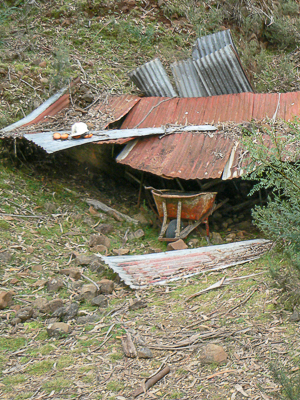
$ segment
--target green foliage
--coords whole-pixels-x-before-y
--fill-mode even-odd
[[[277,361],[276,365],[275,363],[270,364],[270,369],[276,382],[278,382],[282,387],[281,393],[284,399],[293,400],[299,400],[300,396],[300,374],[292,375],[281,365]]]
[[[243,141],[249,152],[249,163],[247,179],[257,181],[249,195],[259,190],[266,190],[269,194],[267,206],[256,206],[252,213],[256,225],[269,237],[275,241],[287,257],[286,268],[273,268],[271,272],[280,287],[291,292],[293,297],[292,306],[300,301],[300,293],[298,286],[300,275],[300,161],[296,151],[300,138],[300,130],[297,122],[289,124],[288,129],[289,133],[278,131],[275,124],[270,121],[271,129],[266,129],[269,139],[260,133],[254,133]]]

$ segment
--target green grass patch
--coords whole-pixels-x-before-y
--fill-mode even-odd
[[[25,346],[27,342],[25,338],[21,337],[11,338],[4,337],[0,337],[0,349],[2,350],[15,351]]]
[[[41,375],[45,374],[53,368],[54,362],[53,360],[42,360],[44,361],[34,363],[34,364],[27,367],[26,371],[28,374],[35,375]]]

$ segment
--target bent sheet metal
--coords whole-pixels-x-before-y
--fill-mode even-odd
[[[272,242],[264,239],[251,240],[226,244],[192,249],[142,255],[126,256],[108,256],[98,255],[113,271],[117,273],[123,281],[133,289],[140,289],[148,287],[150,285],[162,285],[177,280],[197,275],[207,271],[223,269],[236,265],[245,263],[251,261],[260,257],[271,248]]]

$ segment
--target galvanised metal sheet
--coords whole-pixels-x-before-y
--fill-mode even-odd
[[[220,31],[197,39],[193,47],[192,52],[193,59],[196,60],[223,48],[228,45],[231,45],[237,54],[237,50],[234,44],[231,34],[230,29]]]
[[[141,255],[125,256],[105,256],[97,254],[127,285],[134,289],[143,289],[153,285],[163,285],[173,281],[198,275],[207,271],[218,270],[245,263],[261,257],[264,254],[271,248],[272,242],[264,239],[256,239],[252,240],[192,249],[174,251]]]
[[[217,133],[208,133],[210,134],[186,132],[187,133],[176,133],[166,136],[161,139],[154,137],[144,138],[133,143],[129,143],[116,159],[117,162],[130,166],[133,168],[169,178],[196,179],[221,178],[226,164],[228,160],[235,142],[229,138]]]
[[[53,132],[44,132],[25,134],[24,137],[28,140],[33,142],[40,147],[44,149],[48,154],[85,144],[92,143],[104,144],[109,140],[111,140],[111,144],[116,143],[121,144],[135,137],[142,137],[152,135],[168,135],[173,134],[175,128],[178,132],[193,131],[191,132],[206,131],[216,131],[216,127],[209,125],[201,125],[199,126],[180,127],[174,128],[161,127],[155,128],[124,129],[93,131],[89,131],[93,136],[89,138],[81,139],[53,140]],[[69,135],[72,131],[60,131],[59,134],[66,133]]]
[[[147,96],[162,96],[173,97],[177,96],[176,92],[173,87],[169,78],[160,60],[156,58],[132,71],[129,75],[130,78],[143,93]]]
[[[200,79],[192,59],[189,59],[176,62],[170,65],[176,86],[180,97],[205,97],[210,96],[204,85]]]
[[[226,94],[248,92],[252,92],[253,90],[236,54],[231,45],[229,45],[196,60],[195,59],[194,64],[199,77],[202,84],[205,88],[208,96],[212,96]]]

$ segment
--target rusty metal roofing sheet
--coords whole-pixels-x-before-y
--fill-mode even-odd
[[[110,117],[107,122],[103,129],[107,127],[110,123],[118,121],[123,117],[140,101],[141,97],[134,95],[120,95],[118,96],[109,96],[104,100],[95,104],[94,106],[90,108],[89,112],[91,116],[100,112]]]
[[[171,68],[177,89],[180,97],[207,97],[209,94],[205,86],[200,79],[192,59],[188,59],[186,60],[178,61],[171,64]]]
[[[270,249],[272,242],[262,239],[257,239],[246,241],[233,243],[192,249],[133,256],[107,256],[98,255],[113,271],[117,273],[123,281],[133,289],[140,289],[145,288],[151,285],[162,285],[177,280],[186,278],[200,274],[207,271],[224,269],[236,265],[245,263],[261,257],[264,253]]]
[[[221,31],[215,33],[198,38],[195,43],[192,50],[192,56],[194,60],[196,60],[221,49],[228,45],[231,45],[237,54],[237,50],[234,44],[231,34],[230,29],[225,30]]]
[[[177,95],[163,66],[160,60],[157,58],[145,64],[132,71],[129,75],[130,78],[143,93],[147,96],[162,96],[173,97],[177,96]]]
[[[171,178],[194,179],[221,178],[226,164],[231,153],[234,143],[231,139],[219,134],[208,134],[187,132],[182,134],[176,133],[164,137],[160,140],[155,137],[146,138],[128,144],[115,161],[130,166],[136,169]]]
[[[11,132],[20,127],[35,124],[46,119],[47,116],[51,116],[56,115],[60,111],[70,105],[69,95],[64,93],[70,88],[66,87],[59,91],[54,95],[47,100],[31,113],[27,116],[20,120],[0,130],[0,135],[6,133]]]
[[[247,92],[251,92],[253,91],[249,81],[240,63],[238,58],[231,45],[225,47],[194,61],[194,64],[203,87],[204,86],[208,96],[213,96],[217,95]]]
[[[300,115],[300,91],[295,93],[273,94],[262,94],[246,93],[222,95],[204,98],[143,98],[129,113],[121,128],[142,127],[173,124],[185,125],[204,123],[225,123],[231,121],[237,123],[266,118],[281,118],[288,121]],[[212,138],[204,134],[183,133],[184,135],[174,134],[160,140],[156,137],[144,138],[128,144],[116,160],[120,163],[131,166],[133,168],[168,177],[178,177],[184,179],[197,179],[220,177],[224,179],[230,179],[240,176],[243,169],[240,163],[240,149],[234,140],[224,140],[224,136],[215,134]],[[223,154],[220,158],[213,157],[212,152]]]

